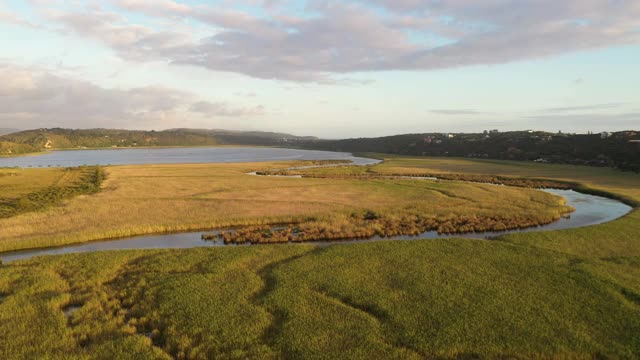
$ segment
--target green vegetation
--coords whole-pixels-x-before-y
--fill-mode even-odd
[[[25,213],[42,210],[61,204],[65,200],[71,199],[79,195],[93,194],[99,191],[104,178],[104,173],[102,168],[98,166],[76,168],[54,169],[43,171],[37,171],[16,169],[8,170],[0,170],[0,218],[7,218]]]
[[[513,234],[494,240],[447,239],[423,241],[389,241],[322,247],[307,245],[278,246],[274,245],[170,250],[103,252],[38,258],[0,266],[0,357],[10,359],[52,358],[85,359],[135,358],[140,359],[343,358],[366,359],[389,358],[429,358],[452,359],[485,358],[631,359],[640,357],[640,217],[637,210],[627,216],[607,224],[561,231]],[[364,222],[383,218],[391,198],[408,207],[416,194],[433,193],[434,185],[455,195],[458,189],[469,196],[495,188],[513,197],[539,193],[533,190],[475,184],[370,178],[319,179],[290,179],[242,176],[242,172],[286,167],[279,163],[208,166],[109,167],[103,191],[86,199],[69,201],[63,209],[82,227],[78,204],[88,202],[97,218],[105,199],[133,198],[131,206],[145,187],[166,201],[168,192],[180,197],[199,191],[215,198],[203,207],[215,212],[214,203],[223,201],[225,213],[270,205],[275,212],[283,210],[278,199],[298,197],[308,202],[300,216],[336,209],[334,201],[360,202],[358,214]],[[640,199],[640,176],[607,169],[509,162],[387,157],[387,162],[367,169],[374,174],[395,173],[467,174],[578,183],[592,191],[613,194],[637,203]],[[465,201],[451,197],[433,207],[458,207]],[[314,170],[325,173],[356,171],[348,168]],[[162,202],[146,202],[150,212]],[[57,209],[31,214],[36,219]],[[318,207],[313,206],[330,194],[334,195]],[[355,209],[345,207],[343,214],[350,216]],[[252,208],[244,203],[240,199],[253,199]],[[32,180],[34,189],[44,180]],[[200,213],[184,211],[185,216]],[[497,191],[486,198],[500,196]]]
[[[116,358],[157,359],[169,358],[168,354],[178,358],[212,358],[218,355],[237,358],[253,357],[257,354],[269,354],[269,349],[262,344],[261,337],[271,324],[272,314],[257,306],[254,297],[264,284],[256,272],[269,264],[304,253],[308,248],[292,247],[287,249],[263,248],[237,249],[221,252],[196,250],[185,252],[164,251],[101,253],[58,257],[16,266],[0,267],[0,356],[4,359],[62,358],[79,359],[93,358],[112,359]]]
[[[35,147],[28,144],[22,144],[5,141],[0,141],[0,157],[15,156],[21,155],[32,154],[39,152],[41,150],[37,147]]]
[[[640,143],[640,131],[624,131],[601,134],[557,134],[539,131],[514,131],[508,132],[486,131],[482,133],[469,133],[447,134],[440,133],[406,134],[376,138],[366,138],[335,140],[318,140],[303,143],[304,147],[323,150],[354,152],[375,152],[408,156],[437,156],[529,161],[564,164],[587,165],[603,167],[613,167],[630,171],[640,172]]]
[[[303,141],[315,139],[310,137],[300,137],[287,134],[264,132],[251,132],[216,130],[178,129],[159,131],[144,131],[99,129],[75,130],[57,128],[55,129],[41,129],[18,132],[0,136],[0,156],[13,156],[21,154],[33,153],[53,149],[115,148],[142,147],[201,146],[237,145],[280,146],[284,145],[291,146]]]
[[[0,267],[0,356],[9,359],[51,358],[173,358],[184,359],[233,358],[449,358],[483,357],[632,358],[640,354],[640,313],[637,258],[617,260],[592,260],[500,242],[476,240],[436,240],[430,241],[381,242],[320,248],[311,246],[268,246],[178,250],[109,252],[41,258]]]
[[[266,171],[257,172],[258,175],[269,176],[300,176],[308,178],[347,179],[351,178],[366,179],[403,178],[410,179],[429,178],[441,180],[449,180],[502,185],[520,187],[535,188],[574,189],[581,186],[575,182],[571,182],[543,179],[513,177],[490,175],[466,174],[436,173],[432,173],[410,169],[399,169],[395,171],[406,171],[404,172],[392,172],[384,170],[380,171],[385,168],[374,166],[364,167],[360,166],[344,166],[340,167],[311,169],[290,169]]]

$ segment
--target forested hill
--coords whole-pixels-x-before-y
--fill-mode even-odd
[[[322,150],[357,152],[374,152],[405,155],[432,156],[445,156],[529,161],[615,167],[625,170],[640,171],[640,131],[632,131],[583,135],[526,131],[514,132],[502,132],[492,131],[475,134],[442,134],[438,133],[422,134],[410,134],[376,138],[365,138],[338,140],[318,140],[305,143],[304,147]]]
[[[0,136],[0,155],[14,155],[53,149],[116,148],[166,146],[205,146],[228,145],[279,146],[295,146],[301,142],[313,141],[318,139],[311,137],[300,137],[287,134],[267,132],[250,132],[219,130],[177,129],[158,131],[117,130],[105,129],[73,130],[56,128],[31,130]]]
[[[99,129],[80,130],[60,129],[37,129],[0,136],[0,155],[18,155],[53,149],[117,148],[165,146],[208,146],[227,145],[272,146],[348,152],[373,152],[404,155],[461,157],[516,160],[615,167],[625,170],[640,171],[640,131],[632,131],[584,135],[527,131],[511,132],[501,132],[495,131],[471,134],[445,134],[439,133],[409,134],[376,138],[366,138],[335,140],[323,140],[313,137],[301,137],[283,133],[188,129],[174,129],[159,131],[146,131]]]

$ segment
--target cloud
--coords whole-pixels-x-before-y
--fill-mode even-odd
[[[13,25],[21,26],[30,28],[35,29],[40,28],[36,25],[24,19],[18,15],[12,12],[4,11],[2,8],[2,4],[0,4],[0,23],[5,23]]]
[[[104,88],[88,82],[58,76],[42,70],[25,68],[9,64],[0,64],[0,126],[26,128],[59,126],[72,127],[99,127],[156,128],[160,126],[171,126],[178,122],[205,123],[218,117],[246,117],[262,115],[265,109],[260,106],[248,108],[235,106],[222,102],[208,102],[189,92],[157,86],[150,86],[127,89],[114,89]]]
[[[579,106],[565,107],[558,107],[542,109],[539,111],[544,112],[560,113],[565,112],[588,111],[595,110],[605,110],[619,108],[627,104],[625,103],[607,103],[603,104],[599,104]]]
[[[106,12],[98,9],[82,13],[54,13],[49,15],[50,19],[56,21],[64,26],[63,32],[72,33],[99,41],[112,48],[123,58],[130,60],[146,61],[150,60],[169,59],[185,51],[194,44],[189,34],[183,32],[158,30],[145,26],[128,23],[124,17],[112,12]]]
[[[230,107],[230,105],[226,103],[214,103],[206,101],[201,101],[191,104],[190,111],[212,116],[229,116],[234,117],[263,115],[265,111],[264,107],[260,105],[249,108],[236,108]]]
[[[192,13],[192,9],[190,6],[169,0],[113,0],[112,2],[116,5],[124,9],[131,11],[141,12],[142,13],[153,16],[166,16],[179,18],[188,15]]]
[[[602,0],[559,1],[555,0],[431,0],[390,0],[356,1],[308,0],[303,6],[305,13],[287,10],[300,2],[250,0],[218,3],[214,5],[193,5],[171,0],[109,0],[111,6],[142,16],[160,18],[175,26],[154,27],[137,24],[115,11],[90,6],[83,9],[54,7],[56,15],[49,17],[68,31],[97,40],[112,48],[123,58],[144,61],[158,60],[201,67],[216,71],[234,72],[258,78],[335,84],[337,75],[357,72],[399,70],[426,70],[485,64],[498,64],[606,47],[640,43],[640,1]],[[39,6],[48,9],[53,6],[43,2]],[[195,37],[194,33],[210,35]],[[182,29],[191,25],[192,31]]]
[[[430,110],[431,113],[442,115],[484,115],[488,113],[469,109],[437,109],[435,110]]]
[[[248,97],[252,98],[257,97],[257,94],[254,92],[238,92],[234,93],[235,96],[244,97]]]

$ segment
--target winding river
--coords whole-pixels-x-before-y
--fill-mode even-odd
[[[23,158],[0,159],[0,166],[77,166],[85,164],[135,164],[245,162],[285,160],[350,160],[359,165],[375,164],[378,160],[355,157],[346,153],[265,148],[216,148],[176,149],[168,149],[75,151],[55,152],[46,155]],[[620,218],[631,211],[631,207],[618,201],[598,196],[584,194],[570,190],[544,189],[550,193],[565,197],[568,205],[572,206],[577,210],[567,217],[550,224],[531,228],[498,232],[489,232],[448,235],[430,231],[417,236],[397,236],[387,240],[408,240],[446,238],[450,237],[487,238],[518,232],[545,231],[576,228],[604,223]],[[0,259],[4,263],[31,258],[37,256],[114,250],[137,249],[168,249],[221,246],[239,246],[237,245],[226,245],[221,241],[206,241],[201,239],[203,231],[184,233],[142,236],[113,240],[97,241],[51,248],[42,248],[0,253]],[[325,242],[311,242],[318,245],[327,245],[339,243],[349,243],[384,240],[378,237],[366,240],[349,240]],[[7,165],[7,160],[15,161],[8,163],[17,165]],[[93,157],[97,152],[101,156]]]

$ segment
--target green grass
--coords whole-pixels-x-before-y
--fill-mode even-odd
[[[147,251],[111,252],[53,257],[0,267],[0,359],[63,358],[164,358],[173,357],[198,359],[220,357],[239,358],[273,356],[274,350],[263,343],[263,335],[271,326],[273,316],[258,303],[257,295],[265,286],[259,271],[269,265],[308,252],[310,247],[297,246],[285,248],[251,247],[210,251],[203,249],[172,251]],[[80,308],[67,319],[63,311],[71,304]]]
[[[43,210],[60,204],[64,201],[80,195],[94,194],[99,191],[104,178],[102,167],[81,167],[79,168],[51,169],[42,171],[22,170],[0,170],[0,218],[7,218],[26,213]]]
[[[228,358],[445,358],[484,357],[633,358],[640,353],[639,256],[620,260],[586,260],[549,251],[492,241],[452,240],[383,242],[326,247],[304,246],[267,246],[203,249],[109,252],[46,257],[0,267],[0,356],[7,359],[52,358],[135,358],[158,358],[169,357],[189,359]],[[80,307],[67,319],[63,312],[70,303]]]
[[[354,357],[371,358],[404,357],[410,355],[417,357],[457,357],[477,354],[487,357],[509,356],[536,357],[568,356],[587,357],[597,354],[613,357],[630,357],[640,352],[640,316],[637,305],[625,300],[616,288],[582,270],[584,264],[574,263],[572,258],[539,250],[535,251],[498,242],[467,240],[438,240],[421,242],[373,243],[360,246],[338,246],[327,248],[278,268],[273,275],[278,287],[268,298],[268,304],[283,317],[283,330],[276,338],[283,352],[305,356],[338,356],[345,351]]]

